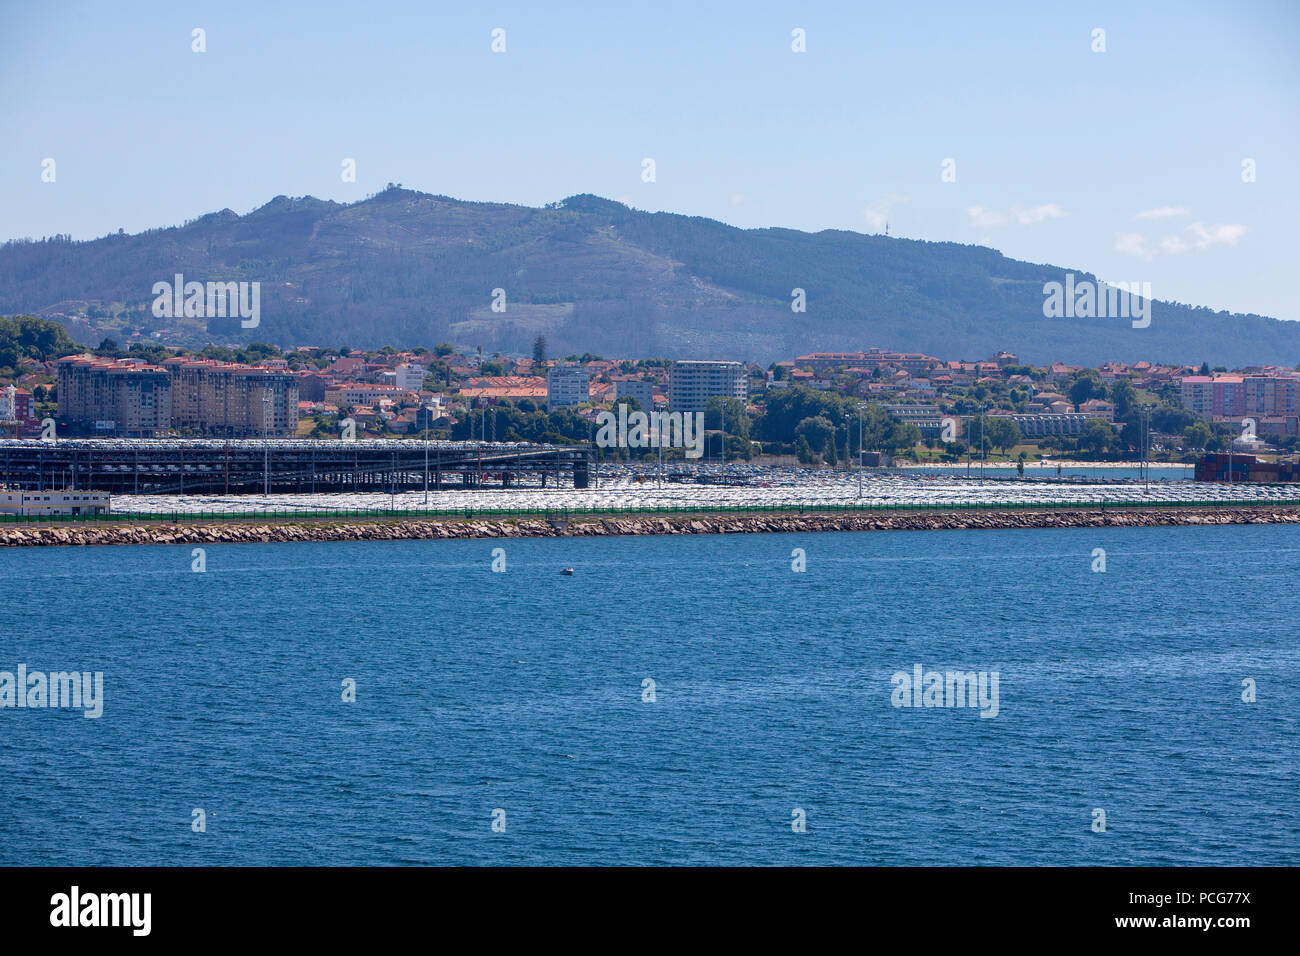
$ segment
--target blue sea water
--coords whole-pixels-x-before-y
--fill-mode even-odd
[[[188,546],[0,549],[6,592],[0,615],[0,669],[103,671],[105,703],[99,720],[69,710],[0,709],[0,864],[1300,864],[1300,646],[1300,529],[1282,526],[1223,527],[212,545],[198,574]],[[999,714],[983,720],[976,709],[893,707],[891,675],[914,668],[999,672]],[[493,548],[505,549],[506,572],[492,572]],[[191,829],[194,808],[206,811],[206,833]],[[1243,702],[1243,679],[1256,681],[1258,700]],[[806,551],[806,572],[792,571],[794,548]],[[343,680],[356,681],[356,702],[342,701]],[[1093,572],[1095,548],[1105,549],[1106,573]],[[1106,832],[1093,832],[1094,809],[1106,811]],[[794,810],[805,811],[807,832],[793,832]],[[493,832],[494,810],[505,810],[505,832]]]

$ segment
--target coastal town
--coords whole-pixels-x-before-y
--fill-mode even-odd
[[[955,462],[970,454],[1032,461],[1044,456],[1118,460],[1142,452],[1169,461],[1192,461],[1207,451],[1282,455],[1295,449],[1300,431],[1300,370],[1273,366],[1237,368],[1112,361],[1092,369],[1057,362],[1035,367],[1006,351],[974,360],[868,348],[858,352],[813,352],[763,366],[734,359],[690,360],[584,355],[550,356],[540,336],[530,356],[490,354],[445,343],[434,348],[361,350],[304,345],[287,352],[270,345],[210,346],[197,351],[136,342],[124,350],[108,339],[92,350],[77,346],[62,331],[33,334],[33,318],[17,318],[0,364],[0,429],[11,438],[61,437],[400,438],[575,444],[591,441],[597,415],[619,405],[646,412],[704,413],[706,457],[745,461],[795,457],[802,465],[836,465],[859,453],[875,455],[871,465],[895,460]],[[596,448],[598,457],[636,458],[638,448]]]
[[[581,901],[624,931],[671,929],[683,894],[617,887],[671,867],[709,880],[685,907],[703,910],[728,868],[763,868],[768,918],[810,938],[829,920],[1025,940],[1205,937],[1238,947],[1288,922],[1282,873],[1300,864],[1295,731],[1300,722],[1300,311],[1293,291],[1300,3],[974,4],[171,4],[7,4],[6,149],[0,168],[0,632],[0,920],[8,940],[99,945],[138,939],[335,946],[353,923],[369,938],[430,930],[430,902],[466,927],[500,899],[524,933],[554,926],[557,906],[520,882],[600,881]],[[800,896],[808,876],[834,881],[843,868],[844,893]]]

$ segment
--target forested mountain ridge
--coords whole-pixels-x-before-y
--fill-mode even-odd
[[[393,187],[354,204],[281,196],[242,217],[227,208],[176,227],[73,243],[65,237],[0,246],[0,314],[87,315],[90,329],[64,318],[79,338],[102,333],[123,341],[165,329],[164,340],[179,344],[264,341],[279,345],[428,346],[444,341],[489,352],[527,353],[537,335],[545,335],[553,354],[592,352],[613,356],[709,357],[769,362],[811,351],[857,350],[873,346],[974,360],[1006,348],[1029,362],[1163,361],[1230,365],[1300,363],[1300,324],[1155,301],[1148,328],[1134,328],[1128,319],[1044,318],[1044,282],[1094,278],[1082,270],[1010,260],[993,249],[828,230],[815,234],[780,228],[740,229],[706,218],[640,211],[587,194],[541,208],[469,202]],[[153,286],[180,273],[188,281],[259,281],[260,319],[257,328],[242,328],[238,318],[155,318]],[[790,309],[795,289],[804,290],[806,312]]]

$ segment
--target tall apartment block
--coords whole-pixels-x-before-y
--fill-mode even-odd
[[[392,373],[394,384],[401,388],[419,392],[423,389],[424,382],[427,375],[427,369],[422,365],[413,363],[397,365]],[[390,373],[384,373],[385,377]]]
[[[620,400],[630,399],[636,402],[639,409],[647,413],[654,409],[653,391],[655,383],[644,381],[620,381],[615,383],[613,391],[613,399],[616,403]]]
[[[60,359],[58,367],[58,400],[60,417],[90,430],[128,437],[157,437],[165,435],[171,426],[171,377],[162,367],[126,360],[113,361],[84,356],[71,356]]]
[[[1181,379],[1181,399],[1184,407],[1205,418],[1248,416],[1283,416],[1300,414],[1300,375],[1289,374],[1271,375],[1237,374],[1217,374],[1212,376],[1187,376]]]
[[[1264,416],[1300,415],[1300,375],[1281,376],[1277,375],[1252,375],[1248,374],[1243,376],[1248,412]]]
[[[173,428],[191,429],[207,435],[233,437],[292,436],[296,430],[298,418],[298,377],[287,369],[266,368],[214,361],[175,357],[164,361],[163,366],[173,377]]]
[[[571,406],[590,400],[590,371],[586,368],[561,366],[549,369],[547,376],[547,411],[552,411],[558,407]]]
[[[234,437],[290,436],[296,432],[298,417],[298,377],[287,371],[179,357],[166,360],[161,367],[128,360],[109,360],[88,356],[72,356],[59,360],[59,415],[75,427],[126,437],[153,437],[165,435],[171,429],[190,429],[208,435]]]
[[[704,411],[709,399],[716,396],[728,397],[746,401],[748,397],[746,368],[742,363],[727,361],[703,361],[688,360],[674,362],[669,371],[668,396],[669,409],[673,411],[693,412]]]

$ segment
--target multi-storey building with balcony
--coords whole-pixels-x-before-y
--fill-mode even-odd
[[[1237,416],[1246,414],[1246,396],[1243,377],[1239,375],[1224,375],[1202,376],[1185,376],[1181,381],[1181,400],[1184,407],[1206,419],[1211,419],[1217,416]]]
[[[647,412],[653,411],[654,405],[653,393],[654,387],[654,382],[627,380],[620,380],[615,382],[613,390],[613,401],[626,400],[630,399],[636,402],[640,410]]]
[[[288,371],[181,357],[166,360],[161,367],[130,360],[115,360],[84,356],[72,356],[59,360],[59,416],[77,430],[129,437],[158,437],[174,429],[189,429],[208,435],[237,437],[288,436],[295,434],[298,418],[298,378]]]
[[[1181,380],[1181,398],[1183,406],[1206,419],[1246,417],[1282,417],[1300,413],[1300,374],[1282,371],[1269,373],[1224,374],[1184,376]]]
[[[592,373],[587,368],[574,366],[560,366],[548,369],[546,395],[548,412],[560,407],[576,405],[590,400],[591,394],[590,382]]]
[[[673,411],[693,412],[704,411],[710,398],[719,396],[739,399],[742,403],[748,399],[747,370],[741,362],[684,360],[675,362],[669,370],[668,397],[669,409]]]
[[[158,437],[166,434],[171,427],[171,376],[164,368],[132,360],[112,360],[83,355],[65,357],[58,362],[58,392],[59,416],[74,428],[126,437]]]
[[[285,369],[176,357],[162,363],[173,377],[173,427],[194,430],[207,435],[236,437],[291,436],[296,432],[298,418],[299,380],[297,375]]]

